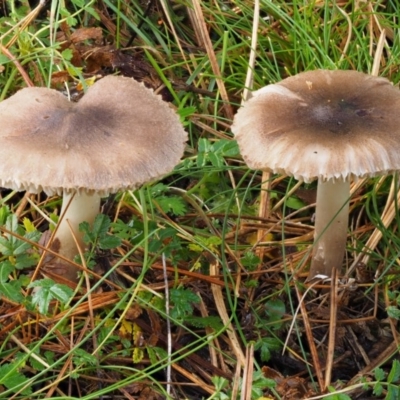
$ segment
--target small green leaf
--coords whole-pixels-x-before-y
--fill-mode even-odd
[[[280,329],[283,323],[282,319],[286,311],[286,309],[285,305],[283,301],[279,299],[272,299],[268,301],[267,302],[265,306],[266,313],[268,317],[268,323],[271,324],[273,329],[275,330]]]
[[[178,196],[167,196],[163,197],[159,197],[155,199],[155,200],[161,208],[165,213],[171,213],[177,216],[181,216],[185,214],[186,212],[186,205],[182,198]]]
[[[177,111],[182,121],[186,120],[189,117],[193,115],[197,110],[197,108],[193,106],[190,106],[186,107],[179,107]]]
[[[84,222],[79,225],[79,230],[84,234],[84,238],[85,243],[89,243],[93,246],[97,246],[101,249],[105,250],[114,248],[118,247],[121,243],[121,239],[115,236],[110,235],[108,232],[111,226],[111,221],[109,217],[103,214],[98,214],[96,217],[92,229],[87,222]]]
[[[219,317],[215,316],[201,317],[192,316],[190,317],[186,317],[185,319],[185,323],[193,326],[197,328],[203,328],[207,327],[212,328],[212,329],[217,331],[222,329],[224,325],[223,325],[221,320]]]
[[[258,266],[261,260],[260,259],[254,252],[250,251],[246,251],[246,252],[242,258],[240,260],[242,265],[247,268],[252,269]]]
[[[6,256],[11,256],[13,253],[11,244],[8,239],[4,237],[0,237],[0,253],[1,253]]]
[[[223,148],[223,155],[226,157],[234,157],[239,156],[240,153],[238,144],[236,140],[229,140],[231,141],[227,141]]]
[[[2,206],[0,209],[0,225],[5,225],[7,219],[10,214],[10,211],[8,207],[6,206]]]
[[[389,317],[398,320],[400,319],[400,310],[395,306],[388,306],[386,310]]]
[[[205,250],[208,250],[212,252],[214,251],[218,251],[218,246],[220,246],[222,242],[221,238],[217,236],[212,236],[204,238],[203,236],[199,236],[197,235],[193,238],[195,239],[197,243],[192,244],[188,244],[191,251],[201,252]]]
[[[35,290],[32,299],[32,304],[38,306],[38,311],[42,314],[46,314],[48,310],[50,303],[53,299],[58,299],[61,303],[65,303],[69,301],[73,294],[73,290],[65,285],[56,283],[50,279],[43,279],[32,282],[27,288],[38,288],[38,290]]]
[[[0,264],[0,295],[2,295],[14,302],[20,303],[23,301],[23,297],[21,293],[21,282],[18,280],[9,280],[9,276],[15,269],[13,265],[10,262],[6,261]]]
[[[295,210],[298,210],[304,207],[305,205],[305,203],[297,197],[292,196],[288,198],[287,198],[285,203],[287,207],[291,208]]]
[[[151,364],[155,364],[161,360],[165,360],[168,356],[168,353],[163,349],[159,347],[153,347],[147,346],[146,348]]]
[[[45,368],[45,366],[39,361],[35,358],[34,357],[30,357],[29,360],[30,365],[37,371],[43,371]],[[39,349],[35,349],[37,350],[33,352],[33,353],[40,357],[40,354]]]
[[[165,299],[163,298],[157,297],[159,296],[154,296],[151,301],[152,307],[154,307],[155,310],[161,311],[165,311]]]
[[[196,163],[198,168],[201,168],[205,166],[206,164],[206,160],[205,153],[199,152],[196,159]]]
[[[9,278],[9,274],[11,274],[15,269],[13,265],[8,261],[6,261],[0,264],[0,282],[7,282]]]
[[[255,346],[255,350],[260,350],[261,354],[261,360],[265,362],[269,360],[271,356],[271,351],[281,350],[282,346],[282,345],[279,340],[274,338],[269,337],[265,337],[256,342]]]
[[[51,351],[45,351],[44,354],[46,360],[48,364],[52,365],[55,361],[55,353]]]
[[[99,15],[95,9],[91,7],[86,7],[85,11],[93,17],[98,21],[102,20],[101,19]]]
[[[374,394],[378,396],[379,396],[383,393],[383,389],[384,389],[381,383],[379,382],[378,382],[374,385],[373,392]]]
[[[168,188],[167,186],[161,183],[158,183],[154,185],[149,187],[149,190],[152,197],[159,197],[157,196],[163,195]]]
[[[73,290],[67,286],[62,284],[55,284],[50,288],[50,292],[53,297],[54,298],[62,302],[63,303],[67,303],[71,297],[73,293]]]
[[[341,393],[333,393],[337,390],[334,387],[330,386],[329,385],[328,389],[332,394],[325,397],[324,396],[324,400],[353,400],[348,395]]]
[[[65,19],[66,17],[66,24],[71,27],[73,27],[77,24],[78,20],[74,17],[71,14],[67,9],[62,7],[61,9],[60,7],[60,13]]]
[[[108,235],[105,236],[100,238],[99,241],[99,247],[103,250],[113,249],[116,248],[121,245],[121,240],[119,237]]]
[[[34,225],[31,221],[30,219],[25,217],[23,220],[23,224],[25,229],[27,233],[35,232],[36,230],[35,226]]]
[[[199,253],[203,252],[204,250],[204,248],[203,247],[199,245],[194,243],[190,243],[188,246],[188,248],[192,251]]]
[[[101,237],[107,234],[111,224],[111,222],[110,218],[106,215],[102,214],[98,214],[95,219],[92,230],[93,234],[97,237]]]
[[[23,254],[16,255],[14,264],[17,269],[20,270],[25,269],[23,268],[28,268],[37,264],[39,256],[37,253],[23,253]]]
[[[79,224],[79,231],[84,234],[83,238],[84,242],[89,244],[89,243],[93,244],[95,242],[96,238],[96,237],[90,228],[89,222],[85,221]]]
[[[400,387],[397,385],[390,384],[387,389],[387,393],[385,397],[385,400],[399,400],[400,396]]]
[[[222,158],[220,154],[212,152],[211,152],[207,154],[210,161],[213,166],[218,168],[222,167],[224,163],[224,159]]]
[[[63,50],[61,53],[62,58],[67,61],[70,61],[73,57],[73,53],[71,49],[70,48]]]
[[[225,378],[217,376],[213,376],[211,379],[212,382],[217,390],[219,391],[228,387],[229,387],[229,381]],[[229,398],[228,396],[225,398]]]
[[[19,238],[12,234],[7,234],[0,237],[0,251],[3,255],[8,256],[15,256],[20,255],[26,253],[27,250],[31,248],[31,244],[28,242]],[[32,241],[37,242],[41,236],[40,232],[36,231],[26,233],[22,227],[18,225],[18,221],[16,215],[9,215],[6,220],[6,224],[5,225],[6,229],[20,236],[23,236]]]
[[[204,138],[200,138],[198,142],[198,149],[199,153],[206,153],[210,151],[211,151],[211,144],[209,140]]]
[[[93,355],[80,348],[75,348],[73,352],[73,362],[75,366],[94,365],[96,365],[98,360],[97,360],[96,356]]]
[[[0,54],[0,65],[3,65],[8,63],[11,62],[10,58],[9,58],[6,56],[2,54]]]
[[[239,147],[236,141],[234,140],[221,139],[213,144],[213,151],[217,153],[222,157],[235,157],[239,155],[240,154],[239,149]]]
[[[170,293],[170,297],[171,303],[175,306],[171,310],[170,314],[171,318],[182,319],[193,313],[193,308],[192,303],[200,303],[200,298],[196,294],[189,290],[182,288],[177,289],[171,289]]]
[[[400,361],[398,360],[394,360],[392,364],[392,367],[389,373],[387,380],[390,383],[397,383],[400,377]]]
[[[253,378],[252,393],[254,389],[259,389],[272,388],[276,387],[276,382],[272,379],[266,378],[261,371],[255,371],[253,374]],[[252,398],[257,398],[253,396],[252,396]],[[259,398],[261,395],[260,393]]]
[[[11,364],[4,364],[0,366],[0,384],[5,386],[5,387],[13,392],[18,392],[29,379],[19,372],[15,366]],[[26,396],[32,394],[32,389],[29,384],[24,390],[20,392],[22,394]]]

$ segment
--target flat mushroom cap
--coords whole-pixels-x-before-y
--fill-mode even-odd
[[[400,91],[387,80],[354,71],[339,71],[318,70],[302,73],[256,91],[235,116],[232,128],[244,159],[251,168],[289,175],[306,182],[316,179],[345,179],[352,176],[362,177],[384,174],[400,169]]]
[[[150,89],[130,78],[107,76],[94,84],[78,103],[72,103],[62,94],[55,90],[44,88],[26,88],[0,103],[0,186],[35,193],[43,190],[48,194],[76,191],[104,195],[121,190],[133,189],[148,181],[156,179],[171,171],[179,161],[183,153],[187,136],[176,113]]]

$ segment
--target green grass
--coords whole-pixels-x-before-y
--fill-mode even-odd
[[[306,290],[307,255],[312,247],[312,207],[315,184],[303,184],[295,193],[290,193],[296,182],[288,177],[270,176],[272,214],[267,218],[259,218],[261,173],[247,169],[230,132],[231,116],[239,106],[247,74],[253,23],[253,1],[200,3],[216,64],[213,66],[202,42],[192,1],[152,2],[149,10],[141,1],[52,1],[23,28],[17,28],[31,10],[27,3],[8,0],[0,24],[1,42],[25,71],[35,86],[50,86],[65,90],[65,83],[55,79],[61,76],[71,87],[92,75],[114,73],[110,61],[117,53],[125,62],[125,71],[143,80],[175,105],[190,136],[184,158],[171,175],[137,191],[117,194],[103,223],[106,231],[91,232],[91,250],[85,254],[85,264],[95,272],[72,293],[64,287],[43,285],[36,301],[27,285],[40,257],[37,246],[27,245],[23,253],[0,254],[1,317],[0,322],[0,399],[80,398],[85,399],[114,398],[237,399],[247,386],[252,388],[246,398],[314,398],[346,399],[361,395],[387,399],[398,398],[398,365],[390,360],[397,352],[396,347],[370,371],[354,340],[354,335],[372,360],[391,346],[398,331],[399,307],[399,216],[396,205],[393,218],[385,227],[386,209],[399,189],[391,177],[364,180],[352,198],[346,272],[358,258],[370,237],[381,232],[382,237],[371,249],[361,281],[351,284],[344,280],[340,291],[339,320],[354,320],[339,325],[330,396],[322,394],[315,374],[305,327],[310,324],[322,361],[326,359],[326,338],[329,328],[329,299],[325,291]],[[397,85],[400,80],[399,22],[396,2],[345,2],[261,1],[253,90],[300,72],[320,68],[373,72],[374,58],[379,61],[378,73]],[[25,205],[23,194],[1,191],[0,217],[2,237],[21,246],[49,225],[39,212],[51,216],[60,205],[58,199],[33,194]],[[0,52],[0,97],[1,101],[27,85],[14,61]],[[250,381],[242,382],[243,368],[238,371],[234,342],[243,354],[255,344],[248,358],[255,369]],[[95,27],[101,29],[102,40],[89,38],[77,44],[64,41],[75,31]],[[256,246],[255,234],[260,227],[269,233],[262,245]],[[387,29],[382,55],[375,53],[382,29]],[[304,294],[309,322],[298,307],[300,297]],[[5,221],[18,210],[18,226]],[[347,278],[360,278],[362,263]],[[171,394],[167,393],[168,366],[171,370]],[[172,351],[168,351],[168,319],[171,331]],[[100,59],[89,58],[98,49],[104,51]],[[166,314],[166,295],[171,303]],[[129,49],[124,49],[134,35]]]

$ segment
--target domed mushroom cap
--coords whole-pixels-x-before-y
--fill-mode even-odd
[[[235,116],[232,128],[244,159],[251,168],[265,170],[292,176],[299,180],[310,181],[317,178],[325,180],[334,179],[345,179],[351,176],[363,177],[388,173],[400,169],[400,91],[392,86],[388,80],[353,71],[339,71],[318,70],[302,73],[256,91],[253,96]]]
[[[133,189],[149,181],[159,178],[172,170],[179,161],[183,153],[187,135],[182,126],[176,113],[158,96],[131,78],[107,76],[94,84],[78,103],[71,103],[59,91],[43,88],[24,88],[0,104],[0,186],[14,189],[35,192],[44,191],[48,194],[77,191],[104,195],[121,190]]]

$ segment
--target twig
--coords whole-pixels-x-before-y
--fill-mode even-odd
[[[331,382],[333,362],[334,357],[337,320],[338,287],[337,272],[336,268],[333,268],[331,277],[330,294],[330,310],[329,331],[329,335],[327,355],[325,370],[325,385],[323,389],[326,390]]]
[[[254,363],[254,344],[252,343],[246,347],[246,363],[243,374],[243,378],[241,395],[240,400],[252,400],[252,391]]]
[[[28,75],[19,62],[9,51],[6,47],[1,44],[0,45],[0,49],[2,53],[12,61],[20,73],[26,83],[28,87],[34,87],[34,85]]]
[[[256,0],[254,7],[252,33],[250,54],[249,57],[249,65],[247,71],[245,85],[242,97],[242,104],[250,98],[250,90],[252,90],[257,47],[258,37],[258,32],[260,13],[260,5],[259,0]],[[271,182],[270,178],[271,176],[269,172],[263,171],[262,174],[262,180],[260,194],[260,206],[258,214],[258,218],[268,218],[270,214],[270,196]],[[257,254],[260,259],[260,262],[258,266],[257,271],[261,270],[263,264],[263,260],[265,252],[265,247],[262,246],[257,248]],[[264,229],[261,228],[257,230],[257,244],[262,242],[266,233]],[[255,289],[251,289],[249,293],[249,301],[251,302],[255,293]]]
[[[165,287],[165,310],[166,314],[167,334],[167,383],[166,390],[169,397],[171,394],[171,374],[172,352],[172,344],[171,329],[169,309],[170,302],[169,297],[169,291],[168,278],[166,264],[166,259],[164,251],[162,254],[162,262],[164,279]]]
[[[372,76],[378,76],[379,74],[379,69],[381,61],[381,59],[386,38],[386,32],[384,28],[381,32],[376,49],[375,55],[374,58],[373,65],[371,73]]]
[[[28,87],[33,87],[34,85],[25,71],[19,62],[11,53],[8,49],[18,38],[18,33],[20,32],[26,28],[32,20],[34,20],[38,14],[45,4],[47,0],[40,0],[39,3],[34,10],[33,10],[15,26],[9,31],[4,34],[0,39],[0,41],[9,33],[13,30],[20,26],[20,28],[17,34],[14,35],[12,39],[8,42],[6,46],[3,46],[0,42],[0,49],[2,53],[12,61],[20,73]]]
[[[299,304],[304,323],[304,327],[306,332],[306,334],[312,357],[315,374],[316,374],[319,386],[322,391],[325,386],[324,383],[324,379],[322,375],[322,370],[317,350],[315,344],[314,339],[311,328],[309,319],[308,318],[308,313],[304,301],[301,301],[303,297],[299,289],[297,283],[293,286],[295,287],[298,298],[300,304]]]
[[[50,368],[50,365],[41,358],[36,354],[34,353],[28,348],[18,339],[12,334],[11,333],[10,338],[13,342],[17,344],[18,347],[22,350],[28,355],[34,359],[46,368]]]
[[[253,80],[256,54],[258,35],[260,8],[259,0],[256,0],[254,5],[253,22],[252,31],[251,46],[249,58],[249,63],[246,76],[245,85],[242,96],[242,102],[247,101],[249,97],[249,92],[253,87]]]
[[[206,48],[207,55],[208,55],[213,72],[215,76],[216,82],[221,95],[226,116],[229,120],[233,120],[233,112],[226,89],[224,83],[219,66],[212,44],[211,40],[208,33],[207,28],[201,6],[199,0],[193,0],[193,6],[202,37],[202,40]]]
[[[192,72],[190,68],[190,63],[188,62],[182,47],[181,42],[177,34],[173,23],[170,16],[168,6],[166,0],[160,0],[165,15],[167,19],[169,26],[174,36],[177,45],[184,61],[185,61],[185,65],[188,69],[189,73],[192,74]]]
[[[231,322],[227,312],[221,287],[211,283],[211,287],[217,309],[223,323],[227,327],[226,331],[231,343],[233,353],[235,354],[238,361],[242,366],[246,366],[246,358],[243,353]],[[210,263],[210,275],[218,275],[217,266],[218,264],[216,260]]]
[[[352,30],[353,26],[350,18],[347,13],[338,6],[336,4],[336,6],[339,11],[346,19],[348,23],[348,33],[345,45],[340,58],[339,62],[341,62],[344,58],[348,50],[348,48],[350,44],[352,36]]]

